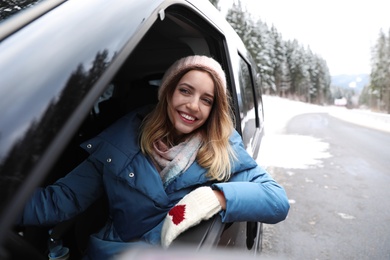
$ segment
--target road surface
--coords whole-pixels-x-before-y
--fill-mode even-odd
[[[278,135],[273,136],[275,140],[287,140],[292,136],[296,142],[287,142],[285,147],[281,141],[270,152],[273,158],[279,154],[285,158],[280,161],[291,162],[286,165],[279,165],[268,163],[267,169],[285,188],[290,200],[291,208],[287,220],[276,225],[265,225],[262,256],[280,259],[390,259],[390,133],[369,128],[350,123],[332,116],[328,113],[314,111],[314,113],[304,113],[293,117]],[[298,167],[294,162],[302,161],[307,162]],[[269,148],[273,146],[268,144],[265,149]]]

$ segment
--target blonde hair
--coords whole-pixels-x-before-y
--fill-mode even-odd
[[[173,93],[180,79],[188,72],[192,70],[198,70],[207,72],[211,77],[214,83],[215,98],[208,120],[195,132],[201,132],[202,144],[198,152],[196,159],[199,165],[207,169],[207,177],[220,181],[228,180],[231,176],[232,160],[236,158],[229,142],[229,138],[233,131],[234,127],[233,114],[230,105],[230,97],[223,81],[218,73],[211,69],[203,67],[189,67],[172,77],[159,94],[159,101],[155,109],[147,116],[143,122],[141,131],[140,142],[141,149],[143,153],[151,156],[154,142],[161,139],[169,145],[173,145],[175,140],[175,133],[174,128],[169,119],[167,111],[170,105]]]

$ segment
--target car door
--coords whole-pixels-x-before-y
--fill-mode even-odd
[[[49,184],[63,176],[85,158],[85,154],[78,148],[81,142],[93,136],[135,107],[157,102],[156,93],[162,74],[176,59],[191,54],[203,54],[211,56],[220,62],[226,73],[238,121],[237,130],[243,134],[247,150],[256,155],[262,130],[259,87],[255,87],[254,66],[235,32],[210,4],[203,1],[120,1],[86,0],[81,4],[77,1],[68,1],[47,7],[37,6],[36,13],[17,17],[17,27],[1,26],[2,43],[0,47],[1,91],[0,111],[8,111],[0,118],[2,139],[7,141],[1,147],[0,183],[2,199],[1,203],[0,236],[1,252],[23,253],[17,246],[21,244],[20,235],[24,236],[42,256],[47,248],[48,228],[41,229],[13,230],[13,224],[25,202],[36,187]],[[247,233],[247,223],[224,224],[216,217],[183,234],[177,242],[189,242],[200,248],[211,248],[219,246],[232,245],[229,241],[242,241],[237,234]],[[77,248],[86,242],[79,237],[84,236],[86,224],[78,219],[56,227],[57,233],[71,247]],[[252,237],[259,239],[260,225],[254,225],[256,232],[249,232],[249,245],[254,243]],[[92,215],[104,207],[104,199],[92,208]],[[29,246],[25,245],[24,255],[34,256]],[[248,250],[254,247],[245,245],[241,249]],[[70,228],[74,236],[68,237]],[[250,223],[250,230],[254,230]]]

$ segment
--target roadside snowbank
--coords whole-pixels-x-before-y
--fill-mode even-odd
[[[390,133],[390,114],[377,113],[365,110],[361,110],[355,109],[350,110],[342,107],[329,107],[328,110],[329,114],[333,116],[349,122],[379,130],[384,131]]]

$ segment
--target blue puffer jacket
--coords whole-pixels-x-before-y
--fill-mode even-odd
[[[160,234],[163,220],[169,210],[185,195],[197,187],[207,185],[222,191],[226,198],[226,210],[220,213],[223,222],[250,221],[255,221],[267,223],[276,223],[285,219],[289,209],[289,205],[285,191],[261,168],[257,164],[244,149],[240,135],[235,131],[230,140],[238,159],[234,164],[232,177],[228,182],[220,183],[212,182],[205,177],[206,170],[194,162],[188,170],[178,177],[164,190],[161,178],[149,158],[144,156],[140,150],[138,142],[140,124],[146,112],[145,108],[129,114],[91,140],[81,145],[90,153],[89,158],[82,163],[66,176],[54,184],[36,191],[24,211],[22,221],[24,225],[54,224],[73,217],[83,211],[105,192],[109,202],[109,219],[104,227],[98,233],[91,236],[88,255],[92,259],[107,259],[133,245],[158,245],[160,241]]]

